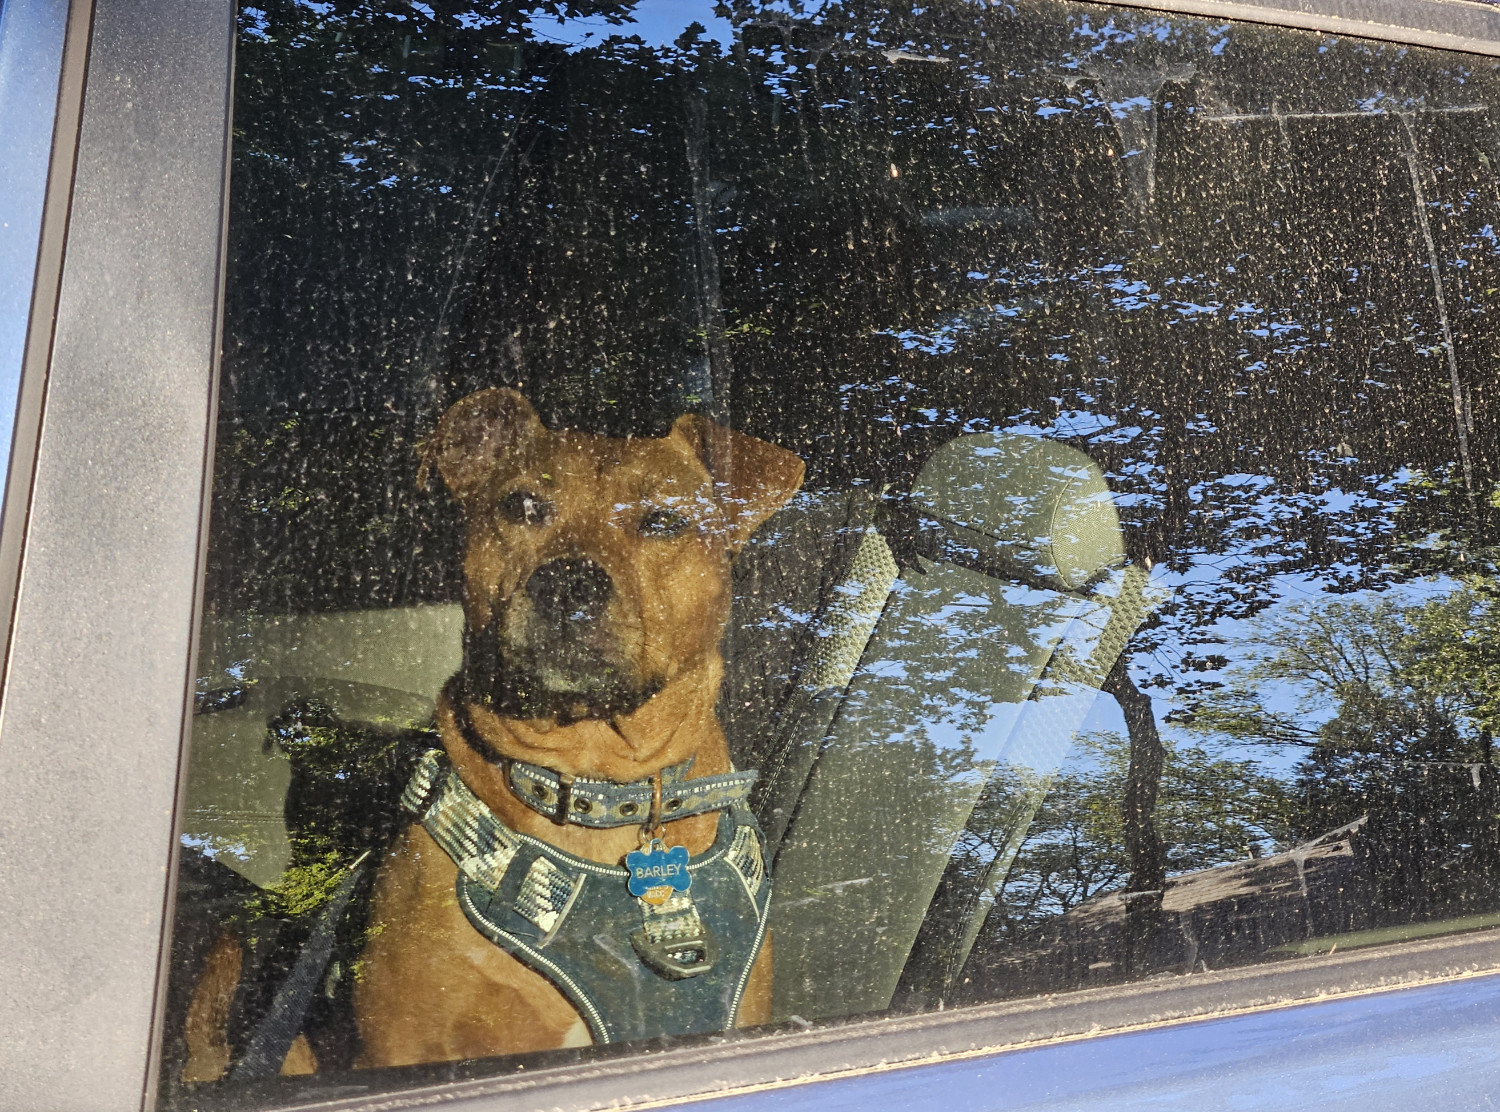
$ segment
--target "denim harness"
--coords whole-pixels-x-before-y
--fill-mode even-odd
[[[688,864],[692,887],[657,906],[629,894],[627,869],[578,858],[540,840],[510,829],[466,786],[440,749],[426,752],[402,795],[402,802],[457,865],[456,897],[468,920],[486,938],[550,980],[584,1017],[596,1045],[659,1036],[721,1031],[734,1026],[748,977],[763,943],[771,886],[763,858],[763,837],[741,794],[721,810],[714,846]]]

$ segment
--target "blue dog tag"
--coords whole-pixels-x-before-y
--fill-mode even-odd
[[[688,870],[689,854],[685,846],[676,846],[668,849],[660,838],[653,838],[645,849],[627,853],[625,862],[630,874],[628,887],[631,894],[657,906],[663,903],[675,892],[686,892],[691,884],[691,876]]]

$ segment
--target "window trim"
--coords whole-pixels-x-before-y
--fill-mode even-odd
[[[1222,1019],[1500,974],[1500,929],[1471,934],[1276,963],[910,1016],[845,1019],[809,1030],[736,1034],[697,1040],[690,1045],[471,1080],[420,1082],[351,1095],[348,1076],[332,1080],[322,1090],[315,1079],[286,1079],[258,1085],[270,1108],[314,1106],[320,1112],[387,1112],[437,1106],[457,1112],[512,1112],[539,1107],[568,1112],[614,1108],[658,1107],[707,1098],[761,1093],[863,1075],[989,1056],[1108,1035]],[[244,1109],[244,1095],[205,1105],[204,1112]],[[269,1103],[278,1094],[295,1094],[293,1104]]]
[[[10,629],[25,531],[53,333],[72,190],[92,8],[86,0],[45,0],[14,9],[6,30],[51,52],[59,13],[63,23],[62,41],[56,45],[57,98],[51,128],[48,171],[43,189],[41,217],[36,237],[36,256],[9,442],[0,446],[8,455],[8,464],[0,479],[0,608],[5,630]],[[0,639],[0,686],[2,686],[11,638]]]
[[[140,1109],[154,1087],[153,1048],[166,908],[170,906],[176,799],[190,692],[214,396],[233,29],[230,0],[107,0],[72,12],[67,50],[72,67],[86,57],[82,82],[71,67],[49,187],[67,201],[65,244],[53,241],[42,265],[57,272],[55,300],[39,282],[23,389],[34,399],[32,468],[5,532],[23,529],[5,688],[0,706],[0,785],[7,797],[0,833],[0,1000],[0,1107]],[[55,203],[47,219],[64,220]]]
[[[8,797],[0,832],[0,998],[14,1004],[0,1011],[0,1107],[150,1108],[154,1102],[175,842],[201,598],[221,316],[234,35],[233,0],[72,0],[37,291],[35,295],[0,563],[0,597],[14,605],[0,718],[0,788]],[[388,1109],[437,1099],[480,1110],[544,1102],[564,1109],[632,1099],[661,1103],[1122,1030],[1500,972],[1500,931],[1363,952],[929,1015],[840,1024],[771,1038],[729,1036],[659,1053],[388,1094],[377,1102]],[[1117,4],[1500,56],[1500,8],[1456,0],[1112,0]]]

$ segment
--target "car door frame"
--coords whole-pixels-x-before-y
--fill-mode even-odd
[[[0,835],[0,1107],[138,1109],[154,1103],[185,751],[189,732],[213,448],[232,110],[234,8],[226,0],[71,0],[49,182],[0,547],[0,592],[9,613],[0,704],[0,789],[7,795]],[[1500,935],[1490,932],[1361,953],[944,1013],[692,1040],[668,1050],[447,1083],[413,1074],[382,1108],[446,1098],[465,1108],[588,1107],[627,1101],[672,1102],[710,1092],[740,1092],[1062,1039],[1500,970]],[[1500,56],[1500,9],[1445,0],[1148,0],[1121,0],[1126,5]],[[267,1089],[268,1102],[291,1100],[284,1090]]]

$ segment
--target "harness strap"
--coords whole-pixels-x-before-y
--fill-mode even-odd
[[[631,1038],[724,1029],[734,1023],[745,982],[763,942],[770,890],[759,831],[747,809],[739,803],[721,813],[715,844],[687,866],[693,873],[692,891],[675,893],[659,906],[628,891],[629,869],[575,857],[540,839],[512,830],[468,788],[440,748],[423,756],[400,801],[457,866],[456,893],[463,914],[480,934],[553,982],[579,1011],[597,1045]],[[657,975],[644,978],[642,965]]]
[[[510,863],[521,846],[521,839],[469,791],[449,765],[442,749],[431,749],[422,758],[401,797],[402,806],[421,821],[433,838],[466,876],[490,888],[498,888]]]

